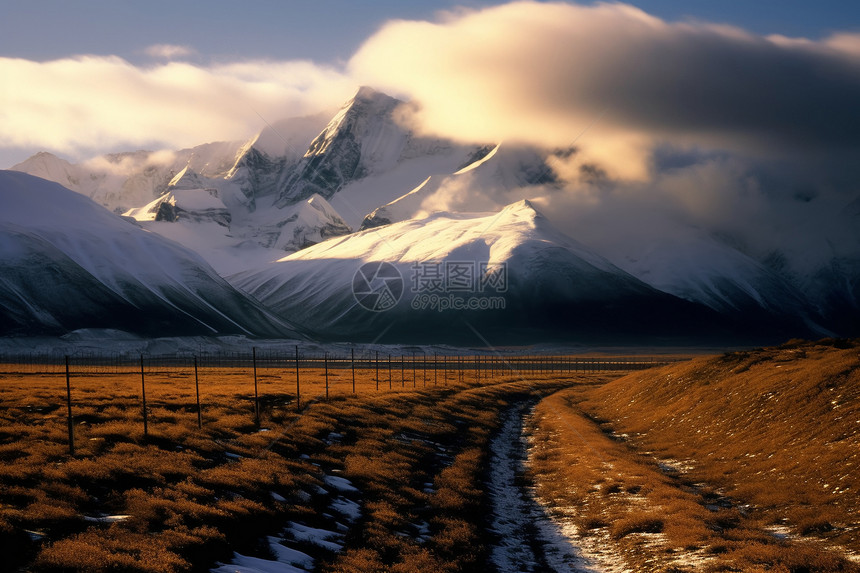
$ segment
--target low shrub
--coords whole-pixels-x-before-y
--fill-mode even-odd
[[[614,539],[618,539],[634,533],[662,533],[664,525],[663,519],[654,515],[645,513],[641,514],[637,514],[625,516],[612,522],[610,529],[610,534]]]

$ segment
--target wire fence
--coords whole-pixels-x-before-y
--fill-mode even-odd
[[[252,414],[255,427],[260,428],[263,410],[271,415],[273,405],[298,411],[311,399],[328,399],[335,391],[338,395],[416,389],[460,383],[489,383],[501,376],[520,378],[573,375],[579,373],[622,372],[647,369],[679,360],[675,358],[635,357],[592,357],[557,355],[518,355],[514,356],[445,354],[417,352],[395,354],[373,350],[360,353],[304,353],[296,346],[291,352],[251,348],[250,352],[192,353],[161,355],[78,352],[74,354],[23,353],[0,356],[0,431],[14,410],[45,422],[56,418],[55,411],[61,407],[66,412],[68,453],[75,455],[75,411],[80,409],[103,410],[117,404],[136,405],[144,437],[149,435],[153,412],[168,409],[195,413],[197,428],[203,427],[203,413],[207,407],[228,404],[231,412]],[[172,417],[155,415],[156,424]],[[204,400],[201,404],[201,385],[204,390]]]
[[[148,371],[193,367],[222,369],[239,368],[282,369],[380,370],[389,369],[431,371],[479,371],[517,375],[589,372],[634,371],[665,365],[682,359],[673,357],[546,355],[498,355],[427,353],[395,353],[376,351],[343,354],[331,353],[305,353],[297,349],[288,351],[250,349],[246,352],[147,354],[77,352],[69,354],[57,353],[21,353],[0,355],[0,373],[64,374],[67,359],[76,374],[122,374],[139,371],[141,360]]]

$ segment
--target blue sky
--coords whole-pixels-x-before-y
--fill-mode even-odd
[[[358,2],[351,0],[284,1],[280,0],[214,0],[207,2],[151,0],[144,2],[108,0],[85,0],[77,3],[64,0],[29,0],[25,2],[6,2],[0,22],[0,55],[42,60],[77,54],[117,55],[132,61],[141,61],[141,50],[152,44],[181,44],[193,46],[202,57],[241,57],[287,59],[311,59],[318,62],[329,62],[348,59],[364,40],[389,19],[432,19],[436,12],[462,6],[476,8],[500,3],[474,0],[453,1],[439,0]],[[860,31],[860,3],[847,0],[720,0],[642,0],[629,3],[665,20],[697,19],[736,25],[759,34],[779,34],[817,39],[836,31]]]
[[[594,102],[567,88],[586,80],[603,99],[618,95],[627,61],[608,57],[606,71],[583,78],[570,74],[568,84],[552,87],[555,78],[589,62],[568,61],[566,68],[550,69],[546,49],[527,34],[544,34],[539,26],[520,31],[516,19],[498,25],[533,52],[511,51],[508,61],[532,52],[548,72],[532,94],[500,103],[495,116],[480,107],[498,91],[469,102],[467,97],[500,82],[515,91],[532,77],[532,69],[496,62],[497,77],[486,77],[479,58],[494,58],[509,48],[503,36],[478,46],[468,35],[473,28],[486,31],[518,10],[497,10],[501,3],[473,0],[395,1],[360,2],[341,0],[298,2],[272,0],[190,2],[157,0],[138,2],[110,0],[4,2],[0,29],[0,167],[7,167],[42,149],[76,160],[106,152],[143,148],[178,148],[216,139],[247,138],[268,120],[331,109],[346,99],[360,81],[426,105],[426,122],[444,133],[446,124],[458,128],[472,122],[473,138],[529,137],[506,120],[521,113],[533,125],[564,126],[563,142],[596,115]],[[617,39],[620,46],[605,45],[594,57],[630,50],[628,60],[660,48],[661,38],[671,38],[699,56],[673,62],[668,72],[655,68],[655,74],[686,82],[705,66],[718,66],[744,47],[729,33],[713,34],[709,24],[726,24],[748,31],[747,47],[755,43],[758,61],[806,70],[810,83],[822,80],[809,60],[830,53],[820,64],[827,67],[860,53],[860,2],[835,1],[645,0],[631,3],[665,28],[642,45],[614,32],[615,21],[621,30],[643,19],[627,9],[561,10],[576,38],[566,49],[572,53],[592,49],[581,42],[600,25],[607,34],[594,36],[599,44]],[[663,125],[677,121],[676,114],[648,116],[632,102],[622,100],[605,121],[606,154],[618,154],[618,145],[630,151],[658,119]],[[689,145],[749,147],[750,133],[733,132],[718,140],[711,127],[693,119],[688,125],[676,125],[668,136]],[[845,71],[834,71],[822,105],[844,114]],[[795,117],[799,108],[819,105],[798,100],[785,103],[786,114],[768,121],[777,124]],[[481,14],[482,24],[439,14],[463,7]],[[555,10],[537,1],[521,11],[526,21]],[[706,108],[700,112],[730,118],[747,104],[735,100],[730,110]],[[747,85],[726,91],[729,100],[771,68],[747,71]],[[555,104],[551,90],[570,95],[558,116],[548,117]],[[771,86],[809,83],[799,76],[772,78]],[[731,83],[737,74],[729,67],[708,72],[707,83],[720,73]],[[812,43],[772,43],[770,35],[810,39]],[[382,27],[394,20],[432,22],[436,30],[417,24]],[[657,93],[648,83],[620,88]],[[442,72],[429,75],[435,85],[424,85],[424,69]],[[678,22],[695,22],[695,34],[689,34]],[[839,133],[812,134],[834,142]],[[510,131],[486,131],[489,125],[502,125]],[[621,123],[636,130],[621,133]],[[471,59],[473,69],[460,64]],[[564,32],[555,41],[567,42]]]

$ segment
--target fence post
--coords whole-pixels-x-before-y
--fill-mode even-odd
[[[437,366],[437,353],[434,352],[434,386],[436,386],[438,381]]]
[[[65,355],[65,369],[67,392],[67,405],[68,427],[68,438],[69,452],[70,456],[75,456],[74,439],[74,427],[73,423],[71,399],[70,380],[70,373],[69,356]]]
[[[389,390],[392,390],[392,368],[391,359],[391,355],[389,352],[388,357],[388,374]]]
[[[260,425],[260,415],[259,406],[258,385],[257,372],[256,351],[256,347],[252,347],[252,361],[254,384],[254,398],[255,424],[258,428]]]
[[[196,354],[194,357],[195,389],[196,391],[197,415],[198,421],[198,429],[202,429],[202,414],[201,409],[199,388],[198,367],[198,360]]]
[[[299,357],[298,344],[295,347],[295,358],[296,380],[296,406],[297,412],[300,411],[300,385],[299,362]]]
[[[402,388],[405,388],[405,362],[404,357],[402,354],[400,358],[401,366],[401,382]]]
[[[143,356],[141,353],[140,358],[140,372],[141,376],[142,398],[143,426],[144,424],[144,436],[148,438],[148,426],[146,398],[145,386],[144,363]]]
[[[356,393],[355,380],[355,366],[354,349],[355,348],[351,349],[351,357],[352,379],[352,391],[354,395]]]
[[[325,395],[327,400],[329,397],[329,384],[328,371],[327,352],[325,352],[324,355],[325,382]]]
[[[376,370],[376,389],[378,392],[379,388],[379,353],[377,349],[376,354],[376,358],[375,362]]]

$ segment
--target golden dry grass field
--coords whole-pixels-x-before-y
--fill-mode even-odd
[[[75,452],[69,455],[65,375],[61,368],[47,375],[30,366],[4,365],[0,373],[0,570],[50,572],[72,571],[205,572],[236,553],[266,558],[273,554],[265,539],[291,523],[332,528],[331,502],[360,506],[360,516],[344,529],[338,550],[310,550],[317,571],[492,571],[487,482],[490,443],[510,405],[539,400],[525,427],[531,444],[525,480],[561,522],[569,522],[582,543],[599,542],[631,571],[858,571],[858,486],[860,407],[857,344],[827,341],[704,358],[639,372],[497,373],[398,371],[381,370],[378,390],[374,369],[357,370],[354,394],[350,369],[329,370],[327,399],[324,370],[301,370],[301,407],[296,409],[294,369],[262,368],[257,371],[258,414],[255,410],[253,374],[249,368],[200,368],[201,425],[198,429],[194,370],[185,366],[146,368],[147,431],[144,435],[140,373],[133,369],[74,371],[70,380]],[[330,488],[332,476],[347,478],[357,491],[341,495]]]
[[[60,369],[50,376],[26,371],[32,367],[6,366],[0,377],[0,552],[5,570],[60,571],[206,571],[218,561],[228,562],[233,551],[266,555],[259,541],[293,520],[316,524],[324,508],[318,494],[327,474],[347,477],[361,492],[362,519],[351,528],[342,552],[317,554],[317,569],[336,571],[470,571],[486,560],[482,482],[487,444],[507,403],[568,387],[570,376],[550,375],[523,380],[518,377],[464,374],[393,372],[390,390],[387,372],[381,373],[379,391],[373,370],[358,370],[354,395],[351,370],[332,370],[328,376],[328,400],[323,370],[301,370],[301,411],[295,408],[295,370],[258,369],[259,428],[256,423],[253,375],[245,368],[201,369],[199,375],[203,428],[198,428],[194,373],[190,368],[152,368],[145,371],[148,435],[144,435],[140,375],[132,369],[118,373],[85,372],[71,375],[71,394],[75,453],[69,455],[65,377]],[[427,523],[420,537],[409,530],[414,523]]]

